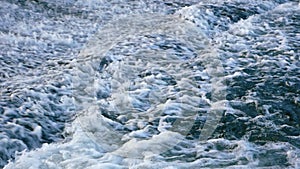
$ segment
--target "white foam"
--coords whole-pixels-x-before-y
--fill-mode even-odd
[[[241,113],[230,107],[226,98],[227,87],[223,81],[245,76],[239,69],[231,69],[239,66],[241,61],[252,61],[246,57],[239,60],[234,60],[235,52],[221,53],[219,49],[214,49],[224,47],[225,42],[231,43],[236,40],[241,45],[235,45],[235,51],[248,50],[248,46],[241,36],[251,34],[253,29],[260,26],[252,24],[257,18],[253,16],[229,26],[229,31],[222,34],[218,27],[211,32],[222,36],[214,40],[219,44],[213,44],[206,38],[211,36],[210,29],[207,19],[217,19],[210,10],[201,11],[203,2],[195,6],[185,8],[174,15],[162,15],[156,14],[127,16],[110,23],[102,28],[95,38],[89,42],[72,65],[74,98],[69,97],[68,86],[58,88],[51,85],[45,86],[50,90],[59,90],[66,95],[59,98],[60,103],[68,112],[75,108],[69,105],[75,103],[79,111],[75,120],[65,129],[66,141],[49,144],[44,144],[41,148],[27,152],[17,157],[15,162],[11,162],[4,168],[8,169],[41,168],[157,168],[171,169],[176,168],[210,168],[222,166],[230,168],[254,168],[260,166],[260,161],[257,157],[264,151],[271,150],[286,152],[289,165],[299,167],[299,150],[287,143],[271,143],[261,146],[249,142],[246,137],[239,140],[209,139],[216,127],[224,112],[234,114]],[[29,104],[38,110],[42,107],[46,109],[51,109],[51,94],[41,93],[26,89],[26,93],[31,97]],[[202,128],[196,129],[201,131],[200,140],[185,138],[193,127],[195,119],[199,116],[198,112],[207,112],[201,114],[206,121]],[[266,116],[257,116],[256,118],[244,117],[238,118],[270,128],[277,128],[273,122],[266,122]],[[57,39],[63,43],[71,43],[70,37],[46,33],[43,38],[50,41]],[[81,5],[88,9],[98,8],[96,4],[103,2],[92,0],[86,3],[77,0],[77,5]],[[106,55],[114,61],[106,66],[100,74],[98,70],[99,64]],[[31,133],[41,139],[43,130],[39,125],[35,125]],[[176,47],[176,43],[183,43],[180,49],[185,57],[175,54],[181,54]],[[37,104],[33,104],[36,97],[48,101]],[[234,54],[225,62],[222,54]],[[99,91],[108,95],[102,98],[96,97]],[[13,110],[4,109],[6,114],[14,114]],[[261,60],[260,64],[267,64],[270,60]],[[17,101],[19,97],[15,94],[10,96]],[[196,24],[181,19],[196,20]],[[232,71],[232,74],[226,75],[224,71]],[[283,39],[281,45],[285,46],[287,42]],[[196,74],[202,80],[195,81]],[[46,111],[51,115],[58,115],[51,111]],[[19,129],[18,125],[12,124],[13,128]],[[162,51],[162,46],[168,48]],[[283,5],[278,9],[287,7]],[[145,7],[143,3],[139,6]],[[21,109],[26,109],[24,105]]]

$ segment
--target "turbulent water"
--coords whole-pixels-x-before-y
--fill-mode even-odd
[[[145,1],[107,0],[1,0],[0,5],[0,125],[0,168],[15,169],[100,168],[163,168],[167,169],[186,168],[300,168],[300,4],[296,1],[275,0],[271,1],[235,0],[221,1],[215,0],[165,1],[149,0]]]

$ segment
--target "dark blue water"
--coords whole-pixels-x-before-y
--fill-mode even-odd
[[[179,1],[106,1],[94,0],[40,1],[2,0],[0,4],[0,157],[0,166],[8,168],[181,168],[300,168],[300,163],[300,38],[300,4],[295,1]]]

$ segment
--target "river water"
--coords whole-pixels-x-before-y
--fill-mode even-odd
[[[170,169],[193,168],[300,168],[300,2],[280,0],[267,1],[237,0],[223,1],[213,0],[167,1],[149,0],[145,1],[105,0],[2,0],[0,4],[0,48],[0,166],[8,169],[107,168],[161,168]]]

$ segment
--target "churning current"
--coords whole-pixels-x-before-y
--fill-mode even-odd
[[[163,1],[151,0],[143,1],[111,0],[2,0],[0,5],[0,167],[7,169],[83,169],[111,169],[147,169],[250,168],[300,168],[300,5],[298,1],[275,0],[262,1],[216,0]]]

